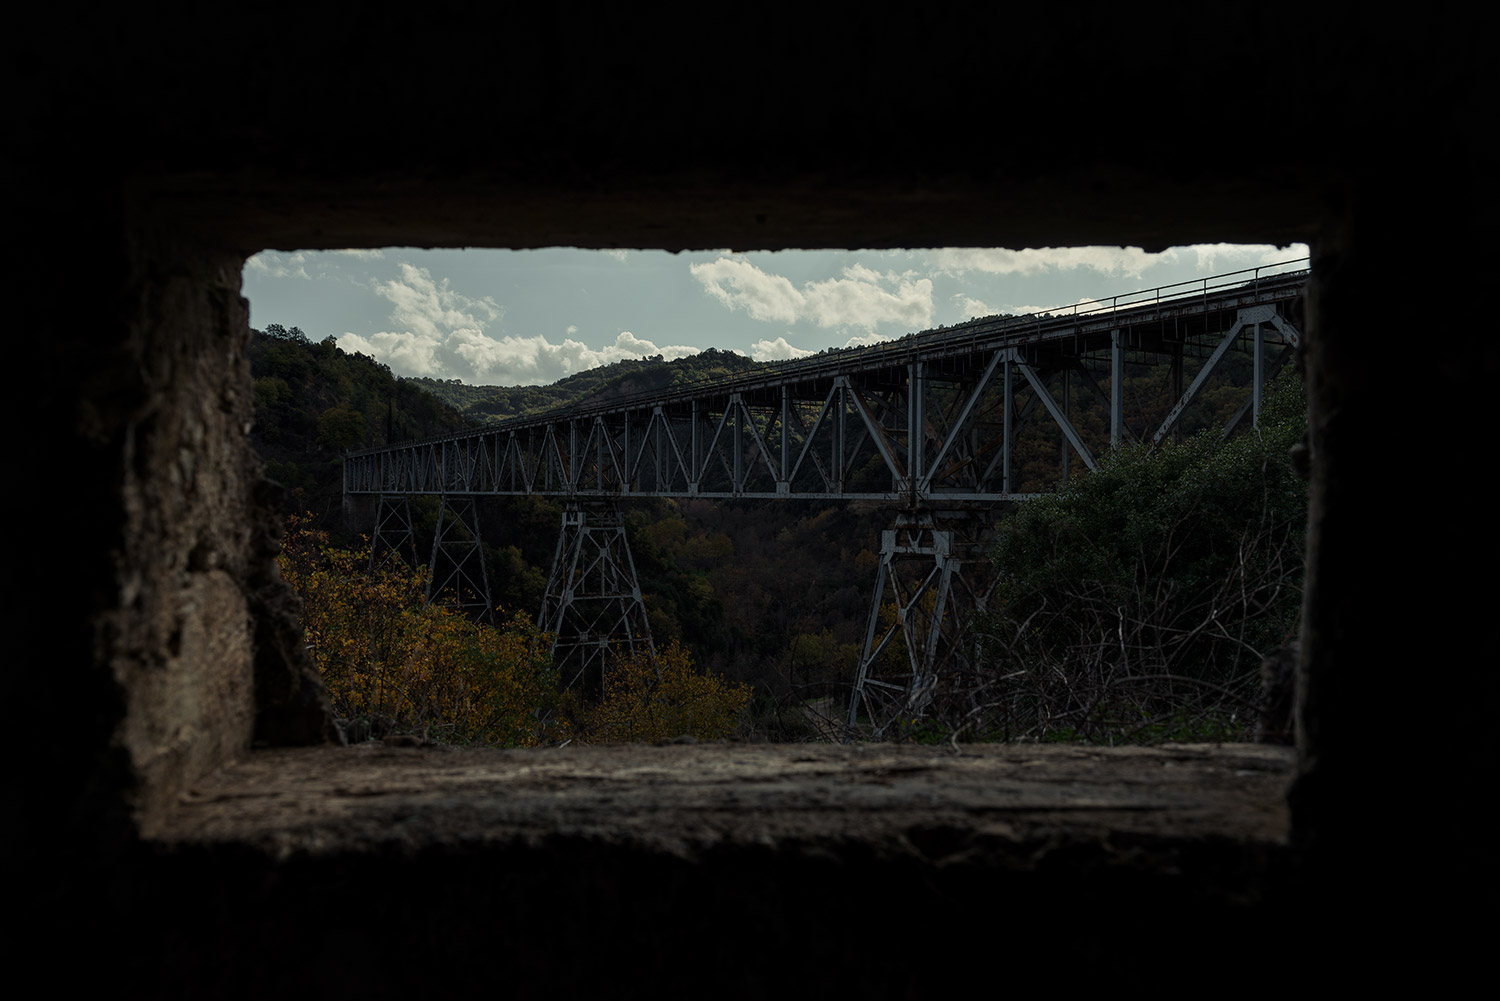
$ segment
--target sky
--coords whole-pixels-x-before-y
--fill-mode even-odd
[[[763,252],[545,249],[536,251],[388,249],[259,253],[248,260],[242,277],[253,327],[296,326],[315,341],[334,336],[342,349],[375,357],[398,375],[454,379],[473,385],[541,385],[606,363],[658,355],[673,359],[712,347],[767,361],[800,357],[831,347],[857,346],[990,314],[1024,314],[1303,257],[1308,247],[1214,244],[1148,253],[1136,248],[957,249]]]

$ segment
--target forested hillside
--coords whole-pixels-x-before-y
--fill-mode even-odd
[[[255,419],[250,438],[265,461],[268,476],[288,487],[296,513],[312,511],[326,528],[335,528],[342,498],[341,461],[343,452],[458,429],[466,424],[462,416],[428,392],[406,380],[397,380],[387,366],[363,355],[343,352],[332,337],[314,343],[298,328],[269,324],[264,331],[252,331],[250,358],[255,400]]]
[[[608,697],[594,705],[557,691],[546,652],[530,624],[540,606],[561,516],[561,506],[533,500],[484,502],[481,513],[488,571],[501,612],[493,629],[423,602],[425,566],[369,569],[367,542],[342,519],[341,461],[343,451],[460,429],[466,418],[420,386],[394,378],[388,367],[360,354],[344,353],[331,337],[315,344],[298,329],[271,325],[252,334],[250,357],[257,408],[251,439],[266,462],[268,475],[288,488],[288,532],[281,570],[302,596],[309,646],[351,735],[368,735],[390,727],[448,741],[516,745],[548,740],[658,740],[688,732],[702,738],[723,737],[742,724],[751,690],[694,667],[694,650],[674,642],[675,637],[700,637],[699,649],[721,640],[722,605],[672,563],[676,544],[642,549],[660,655],[654,661],[626,664]],[[412,499],[418,550],[423,558],[430,551],[437,515],[436,497]]]
[[[698,354],[667,362],[659,355],[641,360],[624,360],[564,378],[551,385],[518,387],[468,386],[459,381],[418,378],[409,380],[473,420],[491,422],[540,413],[585,400],[602,402],[642,393],[725,378],[765,366],[740,354],[709,348]]]

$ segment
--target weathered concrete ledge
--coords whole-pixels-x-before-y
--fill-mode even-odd
[[[623,745],[498,751],[370,745],[260,751],[194,785],[155,838],[164,845],[242,845],[278,859],[354,852],[415,852],[521,844],[535,846],[562,836],[692,858],[712,849],[816,842],[862,846],[881,855],[908,853],[935,863],[960,849],[1129,837],[1162,842],[1218,840],[1268,848],[1285,844],[1288,821],[1285,794],[1295,762],[1291,749],[1257,745],[1175,745],[1158,748],[1099,748],[1058,745],[965,745],[960,748],[899,745],[686,744],[655,747]]]
[[[373,745],[258,751],[194,784],[158,829],[108,866],[70,869],[30,930],[40,942],[88,940],[118,987],[156,997],[419,996],[434,990],[472,994],[759,997],[795,995],[925,997],[954,984],[992,980],[1062,984],[1219,980],[1334,916],[1360,933],[1319,960],[1345,970],[1381,931],[1391,911],[1310,888],[1286,844],[1291,750],[1251,745],[1105,749],[1055,745],[941,747],[717,744],[581,747],[499,751]]]

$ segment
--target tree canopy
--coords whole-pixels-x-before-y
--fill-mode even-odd
[[[1209,431],[1152,452],[1144,446],[1127,446],[1104,460],[1096,473],[1076,478],[1056,493],[1030,501],[998,526],[988,651],[998,673],[1012,678],[995,689],[997,727],[1011,735],[1056,732],[1111,739],[1154,727],[1190,706],[1207,707],[1179,735],[1242,734],[1252,723],[1261,656],[1294,636],[1300,607],[1307,506],[1306,486],[1293,467],[1292,450],[1305,431],[1305,401],[1296,373],[1286,372],[1270,390],[1258,429],[1224,441]]]

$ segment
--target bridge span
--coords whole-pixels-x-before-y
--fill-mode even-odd
[[[431,562],[434,594],[449,590],[480,611],[489,608],[475,497],[544,495],[568,502],[539,624],[555,636],[554,657],[570,681],[600,686],[612,650],[652,649],[645,608],[617,505],[630,497],[875,501],[897,509],[884,538],[869,626],[847,716],[848,730],[881,736],[890,719],[921,712],[941,675],[961,674],[975,654],[965,636],[963,606],[979,602],[962,567],[981,561],[988,509],[999,502],[1025,499],[1056,485],[1023,476],[1016,449],[1024,431],[1050,427],[1058,442],[1061,479],[1077,463],[1094,470],[1101,452],[1132,440],[1155,446],[1174,433],[1222,361],[1237,349],[1251,358],[1244,401],[1221,433],[1258,419],[1263,388],[1299,343],[1299,299],[1308,275],[1304,259],[1019,317],[979,319],[858,350],[837,351],[774,366],[745,376],[585,404],[450,434],[350,453],[344,459],[345,498],[378,498],[373,558],[413,538],[406,497],[431,494],[442,498]],[[1170,402],[1163,413],[1127,412],[1126,365],[1170,363]],[[1108,429],[1075,427],[1074,391],[1094,396],[1109,413]],[[1185,386],[1186,362],[1201,362]]]

